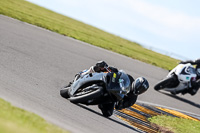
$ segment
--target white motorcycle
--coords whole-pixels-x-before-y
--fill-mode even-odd
[[[195,68],[189,63],[185,64],[180,64],[178,65],[168,73],[167,77],[159,82],[154,86],[154,89],[158,91],[159,90],[164,90],[170,92],[171,92],[171,94],[175,95],[179,93],[186,94],[182,92],[186,92],[185,89],[188,89],[192,87],[191,81],[195,81],[197,76]],[[194,95],[192,92],[189,94]]]

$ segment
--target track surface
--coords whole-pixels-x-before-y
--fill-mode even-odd
[[[143,76],[147,78],[151,86],[149,90],[144,94],[140,96],[138,100],[162,105],[198,114],[200,114],[199,109],[200,107],[199,102],[200,92],[194,96],[186,95],[172,96],[167,93],[161,93],[153,90],[153,86],[156,82],[165,77],[168,72],[160,68],[114,53],[88,44],[63,36],[41,28],[27,24],[23,22],[0,15],[0,97],[8,101],[17,106],[38,114],[47,120],[73,132],[84,132],[91,133],[95,132],[99,133],[106,132],[113,132],[117,133],[126,132],[132,132],[136,130],[130,126],[114,116],[108,119],[102,117],[99,109],[95,106],[89,106],[75,105],[64,99],[59,94],[59,88],[65,85],[73,79],[74,75],[82,69],[86,69],[95,64],[99,60],[104,60],[111,65],[124,70],[134,76],[134,77]]]

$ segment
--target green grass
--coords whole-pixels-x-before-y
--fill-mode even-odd
[[[0,100],[0,133],[70,133],[59,128],[54,125],[47,122],[42,118],[37,115],[33,113],[31,113],[13,106],[9,103],[1,99]]]
[[[141,61],[157,66],[161,67],[165,69],[171,69],[177,65],[178,60],[172,58],[152,51],[144,48],[140,45],[134,42],[129,41],[120,37],[113,35],[91,26],[83,23],[62,15],[46,9],[33,4],[23,0],[0,0],[0,14],[6,15],[20,20],[42,27],[61,34],[89,43],[96,46],[100,47],[119,53]]]
[[[151,118],[149,118],[149,121],[156,124],[169,129],[175,133],[199,133],[200,131],[200,121],[196,121],[182,118],[178,118],[169,116],[162,115],[160,116],[155,116]]]

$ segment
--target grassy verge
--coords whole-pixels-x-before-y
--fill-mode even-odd
[[[1,99],[0,100],[0,133],[69,133],[47,122],[43,119],[37,115],[26,111],[13,106],[9,103]]]
[[[164,68],[165,69],[171,69],[175,66],[177,65],[178,60],[169,57],[152,51],[144,48],[140,45],[136,43],[126,40],[117,36],[113,35],[91,26],[83,23],[62,15],[56,13],[28,2],[23,0],[0,0],[0,14],[6,15],[32,24],[35,25],[42,27],[61,34],[89,43],[93,45],[107,49],[116,52],[147,63]]]
[[[200,121],[196,121],[182,118],[178,118],[169,116],[162,115],[160,116],[155,116],[151,118],[149,118],[149,121],[152,123],[154,123],[162,127],[160,127],[160,128],[164,127],[169,129],[171,131],[175,133],[199,133],[200,131]]]

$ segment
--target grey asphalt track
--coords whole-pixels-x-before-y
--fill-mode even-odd
[[[4,16],[0,15],[0,97],[10,102],[14,105],[38,114],[47,120],[73,132],[80,133],[100,133],[111,132],[115,133],[128,132],[133,132],[135,129],[128,125],[114,116],[108,119],[102,117],[99,109],[95,106],[85,106],[73,104],[59,95],[59,89],[73,79],[74,75],[82,69],[86,69],[100,60],[104,60],[111,65],[124,70],[135,78],[141,76],[146,77],[150,83],[150,89],[143,95],[139,96],[138,100],[141,101],[157,104],[191,112],[196,114],[200,114],[200,104],[199,106],[200,91],[196,96],[184,95],[172,96],[167,93],[161,93],[153,90],[153,85],[165,76],[168,72],[162,69],[109,51],[79,41],[26,23]]]

